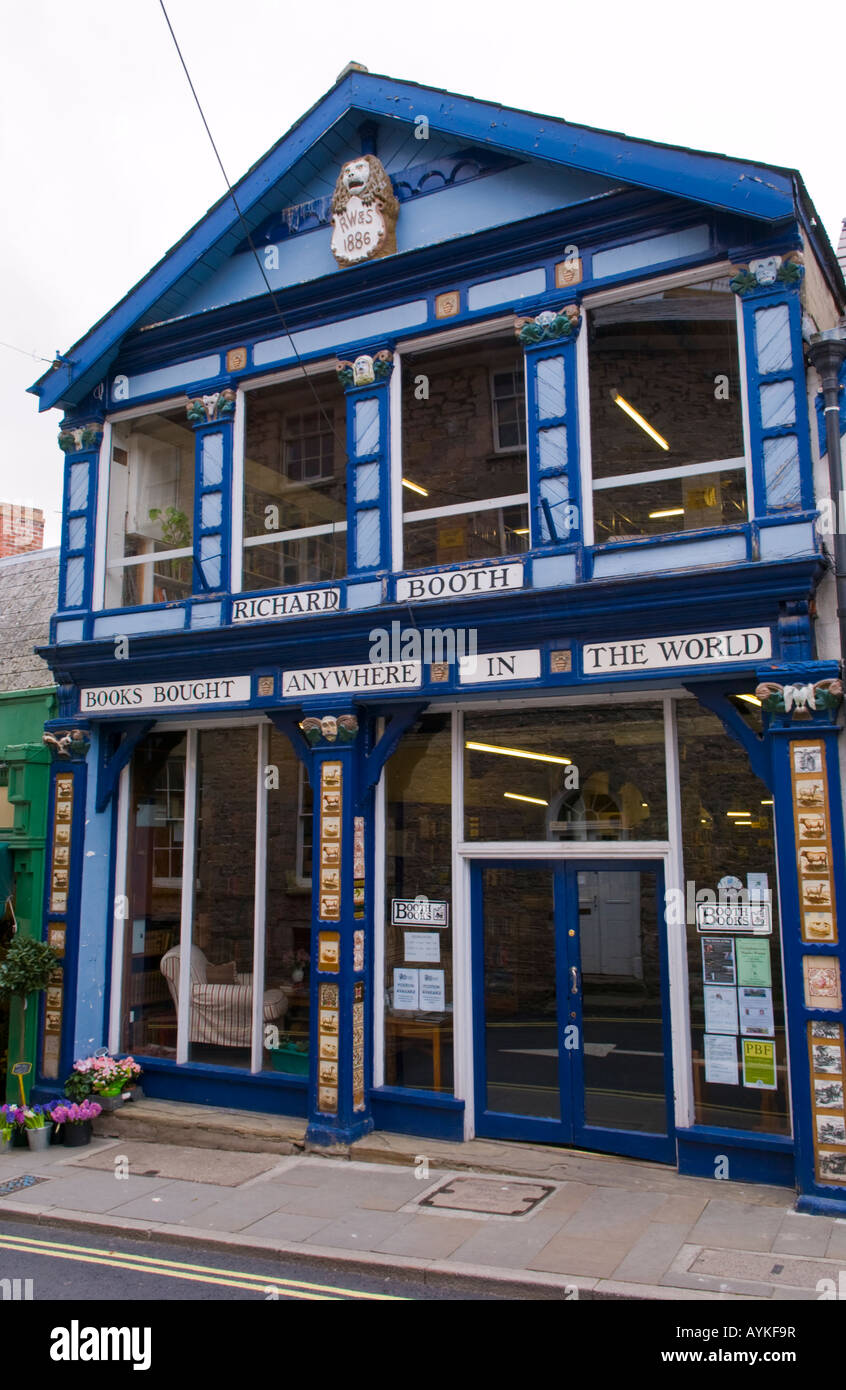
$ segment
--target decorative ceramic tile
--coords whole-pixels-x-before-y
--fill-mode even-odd
[[[435,297],[435,312],[436,318],[440,319],[457,315],[460,310],[460,291],[443,292]]]

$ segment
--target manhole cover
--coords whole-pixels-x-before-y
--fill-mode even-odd
[[[22,1175],[18,1177],[10,1179],[0,1184],[0,1196],[5,1195],[21,1189],[30,1187],[38,1183],[49,1181],[49,1179],[32,1175]]]
[[[470,1177],[461,1177],[446,1181],[419,1201],[421,1206],[467,1211],[500,1216],[522,1216],[534,1211],[555,1189],[554,1185],[532,1182],[518,1182]]]

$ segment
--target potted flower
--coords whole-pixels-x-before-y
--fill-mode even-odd
[[[308,1075],[309,1065],[308,1042],[307,1038],[297,1038],[290,1034],[281,1034],[277,1044],[268,1048],[274,1070],[284,1073],[304,1076]]]
[[[12,1003],[17,1013],[17,1025],[20,1036],[24,1036],[24,1019],[29,995],[45,990],[51,974],[58,964],[58,958],[53,950],[45,942],[24,936],[19,931],[11,940],[0,968],[0,997],[7,999]]]
[[[21,1111],[27,1143],[30,1149],[38,1151],[45,1149],[49,1146],[53,1127],[53,1122],[50,1107],[38,1105],[17,1108]]]
[[[78,1102],[93,1094],[98,1097],[103,1111],[112,1112],[120,1106],[126,1089],[134,1087],[142,1067],[131,1058],[119,1059],[107,1054],[76,1060],[72,1074],[65,1086],[66,1096]]]
[[[27,1147],[25,1121],[26,1107],[15,1103],[3,1104],[1,1112],[3,1119],[3,1123],[9,1126],[12,1147]]]
[[[69,1147],[82,1146],[90,1143],[92,1131],[91,1121],[101,1113],[102,1107],[98,1102],[87,1099],[77,1103],[64,1104],[60,1102],[53,1107],[52,1118],[59,1128],[64,1127],[63,1143]]]
[[[6,1114],[6,1105],[0,1111],[0,1152],[5,1152],[12,1147],[15,1127],[12,1121]]]
[[[122,1096],[123,1100],[134,1100],[143,1098],[143,1093],[139,1084],[139,1079],[142,1074],[142,1067],[130,1056],[119,1060],[123,1075]]]

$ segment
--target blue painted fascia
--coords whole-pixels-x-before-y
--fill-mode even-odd
[[[353,72],[342,79],[235,185],[234,193],[244,218],[267,191],[340,119],[351,110],[412,123],[416,115],[425,114],[435,130],[475,144],[569,168],[586,171],[765,221],[778,221],[794,214],[792,172],[613,134],[371,74]],[[192,270],[241,220],[232,195],[227,192],[130,292],[81,339],[71,347],[59,366],[51,368],[29,390],[38,396],[41,411],[73,397],[74,389],[95,384],[114,359],[119,342],[181,278]]]

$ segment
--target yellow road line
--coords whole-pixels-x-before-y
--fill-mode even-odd
[[[217,1267],[181,1262],[111,1250],[103,1251],[95,1247],[0,1234],[0,1249],[10,1249],[22,1253],[41,1254],[56,1258],[74,1259],[79,1262],[109,1265],[113,1267],[226,1286],[265,1290],[271,1287],[287,1292],[293,1297],[324,1300],[343,1295],[349,1298],[382,1301],[404,1301],[400,1296],[374,1293],[286,1278],[275,1280],[272,1276],[231,1271]],[[237,1276],[231,1279],[210,1276],[230,1275]]]

